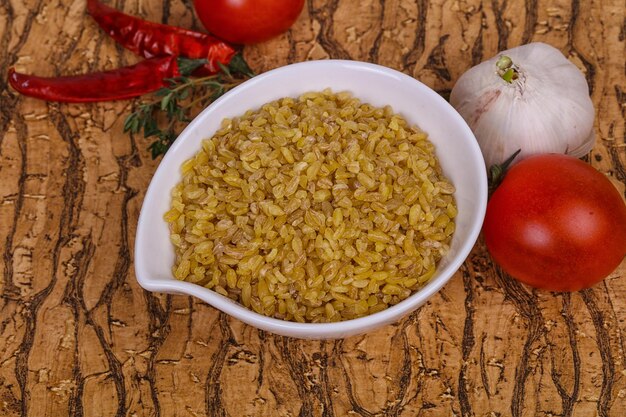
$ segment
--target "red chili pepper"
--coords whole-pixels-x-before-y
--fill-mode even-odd
[[[13,88],[21,94],[49,101],[68,102],[78,103],[116,100],[136,97],[159,89],[168,85],[167,79],[177,77],[181,75],[177,58],[172,56],[147,59],[134,65],[113,70],[74,76],[67,76],[47,78],[19,73],[12,68],[9,69],[9,82]]]
[[[182,56],[193,59],[205,59],[209,62],[203,67],[203,73],[214,74],[220,70],[219,63],[227,66],[236,51],[230,45],[210,35],[181,28],[152,22],[128,15],[103,4],[96,0],[88,0],[87,7],[89,13],[100,26],[104,30],[121,45],[135,53],[146,58],[169,55]]]

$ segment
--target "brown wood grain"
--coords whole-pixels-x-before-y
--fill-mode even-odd
[[[0,0],[0,245],[2,278],[0,282],[0,416],[159,416],[311,416],[328,417],[353,416],[490,416],[585,416],[620,417],[626,414],[626,262],[596,287],[573,294],[539,292],[511,280],[492,263],[481,240],[451,282],[421,309],[399,322],[366,335],[333,341],[304,341],[280,337],[246,326],[194,298],[144,292],[135,281],[132,259],[136,223],[144,193],[159,161],[152,161],[146,148],[151,140],[122,133],[123,120],[137,102],[128,101],[82,105],[61,105],[20,97],[6,87],[7,68],[43,75],[57,75],[107,69],[136,62],[136,58],[113,43],[85,14],[85,0]],[[245,56],[257,73],[304,59],[342,58],[375,62],[409,73],[446,96],[463,71],[503,49],[532,41],[545,41],[557,47],[586,74],[596,111],[596,145],[588,157],[592,165],[609,176],[624,195],[626,179],[626,22],[624,0],[432,0],[310,0],[292,30],[270,42],[245,48]],[[200,29],[190,0],[118,1],[108,4],[155,21]]]

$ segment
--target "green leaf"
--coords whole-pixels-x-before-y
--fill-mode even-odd
[[[256,75],[250,68],[245,60],[241,54],[242,53],[237,53],[232,57],[230,62],[228,66],[230,72],[239,74],[244,75],[248,77],[252,77]]]
[[[228,76],[231,76],[230,68],[229,67],[224,65],[223,63],[219,62],[218,61],[218,65],[221,71]]]
[[[181,121],[182,122],[187,122],[191,121],[191,118],[188,117],[185,110],[181,107],[182,108],[178,108],[177,111],[176,115],[177,119]]]
[[[159,141],[155,141],[148,147],[151,152],[152,159],[156,159],[159,156],[166,153],[167,148]]]
[[[137,113],[131,113],[125,120],[124,124],[123,131],[126,132],[136,133],[139,125],[138,117]]]
[[[207,59],[191,59],[179,57],[178,62],[179,71],[182,76],[190,75],[197,69],[209,63]]]
[[[189,97],[191,92],[191,88],[188,87],[183,89],[179,92],[178,97],[180,100],[184,100],[188,98]]]
[[[160,132],[161,131],[158,126],[156,120],[152,119],[147,119],[144,124],[143,128],[144,132],[144,137],[146,138],[154,135]]]
[[[166,113],[168,120],[173,120],[176,116],[177,109],[179,108],[178,100],[174,99],[173,99],[171,100],[170,100],[166,108],[164,109]]]
[[[168,106],[169,103],[173,96],[173,94],[171,93],[167,95],[163,97],[163,98],[161,101],[161,110],[165,110]]]
[[[162,87],[154,93],[156,95],[154,96],[160,97],[165,96],[169,94],[171,94],[171,89],[166,87]],[[170,80],[165,80],[168,81]]]

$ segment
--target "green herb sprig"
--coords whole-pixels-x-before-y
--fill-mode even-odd
[[[170,85],[155,92],[155,99],[139,105],[134,112],[127,116],[124,125],[124,132],[135,134],[142,132],[145,138],[152,137],[156,138],[149,147],[153,159],[165,154],[178,135],[178,130],[184,123],[188,123],[200,110],[228,91],[255,75],[248,66],[241,56],[237,54],[233,58],[228,66],[220,65],[220,71],[216,74],[203,77],[193,78],[188,75],[207,62],[203,60],[179,60],[179,70],[183,75],[167,80]]]

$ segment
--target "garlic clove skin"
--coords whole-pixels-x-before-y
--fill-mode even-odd
[[[450,98],[451,104],[467,122],[479,142],[487,167],[502,163],[517,150],[522,149],[517,161],[534,154],[547,153],[560,153],[581,157],[590,151],[594,144],[593,126],[595,115],[586,80],[580,70],[557,49],[544,43],[532,43],[504,51],[496,56],[470,69],[461,76],[452,90]],[[497,71],[496,62],[503,55],[510,57],[517,71],[517,78],[510,83],[504,80]]]
[[[564,153],[577,158],[580,158],[586,155],[590,152],[593,147],[595,143],[595,133],[593,129],[590,134],[586,141],[585,141],[577,148],[572,149]]]

